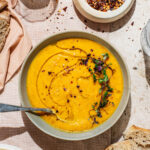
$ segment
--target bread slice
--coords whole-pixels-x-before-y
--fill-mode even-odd
[[[141,128],[134,125],[130,127],[124,134],[124,138],[125,140],[129,140],[129,139],[134,141],[137,145],[144,147],[149,147],[149,150],[150,150],[150,130],[148,129]]]
[[[118,142],[109,146],[109,147],[104,150],[141,150],[139,149],[138,148],[135,142],[131,140],[126,140],[124,141]]]
[[[6,6],[7,8],[8,3],[4,0],[0,0],[0,11],[2,11]]]
[[[0,18],[6,20],[9,24],[10,20],[10,11],[6,9],[7,10],[3,10],[5,11],[0,12]]]
[[[6,39],[9,33],[10,27],[9,29],[10,23],[10,14],[9,10],[5,10],[1,12],[0,15],[0,52],[1,52],[5,44]]]

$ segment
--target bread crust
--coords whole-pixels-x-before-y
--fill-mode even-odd
[[[147,129],[143,128],[133,125],[124,133],[124,135],[128,133],[126,132],[138,131],[136,130],[146,132],[150,133],[150,129]]]
[[[124,141],[116,143],[111,145],[107,148],[104,150],[150,150],[150,129],[145,129],[134,125],[132,126],[128,129],[125,131],[124,136]]]
[[[8,3],[4,0],[0,0],[0,11],[1,11],[6,7],[8,6]]]
[[[137,150],[137,145],[131,140],[126,140],[124,141],[118,142],[114,144],[111,145],[104,150]]]
[[[4,8],[0,13],[0,52],[1,52],[4,46],[8,35],[10,30],[10,17],[11,19],[10,15],[10,11],[6,8],[7,4],[7,2],[3,0],[0,0],[0,7],[1,9],[3,5],[3,9],[5,6],[5,10]]]

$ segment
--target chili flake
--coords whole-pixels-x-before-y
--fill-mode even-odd
[[[125,0],[87,0],[87,3],[93,8],[100,11],[107,12],[109,10],[114,10],[118,8],[123,4]]]

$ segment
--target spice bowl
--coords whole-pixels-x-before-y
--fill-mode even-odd
[[[120,19],[121,18],[126,15],[131,8],[134,2],[134,0],[124,0],[124,3],[119,7],[113,10],[101,11],[96,9],[92,7],[88,4],[87,0],[73,0],[74,4],[79,12],[85,17],[90,20],[96,22],[102,23],[106,23],[113,22]],[[95,1],[97,0],[93,0]]]

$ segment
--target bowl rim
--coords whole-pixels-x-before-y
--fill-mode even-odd
[[[34,46],[30,52],[28,54],[25,59],[23,64],[22,65],[19,76],[19,80],[18,84],[19,84],[18,88],[19,98],[21,102],[21,103],[24,107],[24,103],[21,90],[22,85],[21,84],[21,79],[23,75],[23,71],[25,68],[25,66],[29,57],[41,44],[47,40],[59,35],[62,35],[68,33],[83,33],[89,35],[94,36],[100,40],[104,41],[106,44],[111,46],[118,55],[119,55],[123,62],[126,70],[128,82],[127,89],[128,87],[126,98],[125,104],[123,105],[121,111],[120,109],[120,113],[117,116],[113,121],[113,123],[112,123],[103,129],[103,131],[96,132],[94,135],[88,135],[88,137],[72,138],[65,137],[65,138],[61,136],[61,137],[56,135],[52,133],[50,133],[41,127],[39,127],[39,126],[36,122],[28,112],[25,112],[31,122],[39,129],[48,135],[49,135],[62,140],[73,141],[86,140],[97,136],[103,133],[112,127],[119,119],[125,110],[126,107],[128,103],[131,89],[131,82],[129,70],[127,65],[124,59],[120,53],[121,52],[117,51],[116,46],[115,48],[111,42],[108,42],[102,38],[94,34],[87,32],[82,31],[78,31],[74,30],[76,31],[69,31],[57,33],[47,37],[39,42],[36,46]],[[114,113],[116,112],[120,104],[119,104],[115,112]],[[110,119],[113,115],[112,116],[105,121],[105,122]],[[53,128],[57,131],[60,129]],[[92,130],[87,131],[88,132]],[[64,39],[66,38],[61,38]],[[45,123],[47,124],[46,121]],[[96,127],[97,128],[100,126]],[[96,128],[92,129],[93,130]],[[86,132],[81,132],[84,133]],[[62,132],[64,132],[63,130]]]
[[[87,0],[75,0],[73,1],[77,1],[81,8],[82,9],[89,15],[95,18],[104,19],[116,18],[118,16],[126,12],[131,7],[135,0],[125,0],[124,4],[123,4],[118,8],[112,11],[109,11],[105,12],[99,11],[91,7],[86,1]]]

